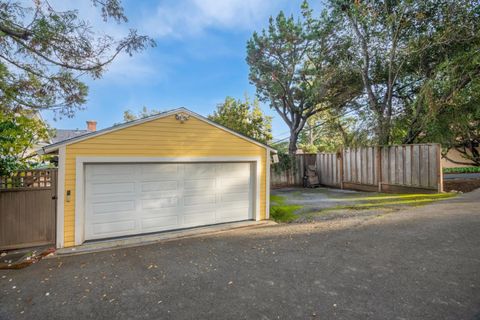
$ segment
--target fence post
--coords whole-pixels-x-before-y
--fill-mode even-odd
[[[344,189],[344,168],[343,164],[344,154],[344,148],[341,148],[338,154],[340,159],[339,158],[340,166],[340,178],[339,176],[340,184],[340,188],[343,189]]]
[[[377,160],[377,170],[376,174],[378,187],[378,192],[382,192],[382,155],[382,147],[380,146],[377,147],[377,152],[376,156]]]
[[[438,185],[437,189],[439,193],[442,193],[443,191],[443,170],[441,160],[441,144],[436,144],[437,150],[437,155],[436,159],[437,165],[437,181]]]

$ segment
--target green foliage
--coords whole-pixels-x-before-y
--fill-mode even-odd
[[[323,24],[313,19],[312,12],[305,1],[302,6],[302,14],[300,18],[288,17],[281,11],[275,18],[271,17],[268,28],[260,33],[255,32],[247,44],[247,62],[250,68],[249,79],[256,86],[257,94],[261,101],[268,102],[271,108],[275,109],[290,129],[289,155],[294,155],[297,148],[296,144],[298,136],[310,117],[323,110],[334,108],[343,108],[360,89],[358,77],[338,63],[331,46],[336,46],[331,36],[332,30],[329,23]]]
[[[277,105],[281,107],[282,98],[295,108],[297,100],[289,100],[288,90],[285,94],[281,89],[293,78],[295,97],[310,96],[317,105],[335,105],[344,107],[320,110],[306,120],[299,136],[300,146],[307,151],[334,151],[340,146],[353,146],[377,144],[439,142],[447,149],[451,148],[460,152],[465,159],[458,164],[474,163],[480,166],[480,153],[475,148],[480,142],[480,25],[478,1],[470,0],[448,1],[359,1],[327,0],[323,13],[314,18],[306,5],[306,10],[298,20],[289,19],[280,14],[271,24],[269,30],[253,37],[249,44],[248,57],[251,81],[257,86],[257,92],[273,105],[278,94]],[[335,91],[323,90],[322,80],[329,79],[329,84],[334,84],[335,74],[329,71],[333,65],[344,78],[343,88],[346,93],[342,103],[330,103]],[[280,77],[282,63],[300,74],[291,78]],[[308,53],[308,58],[286,55],[292,47]],[[300,91],[306,78],[316,91],[313,95],[306,91]],[[285,42],[284,37],[293,40]],[[315,53],[309,51],[313,46]]]
[[[31,167],[35,161],[32,159],[34,155],[32,148],[35,144],[41,141],[48,141],[48,129],[43,122],[35,117],[35,113],[30,112],[14,113],[5,113],[0,111],[0,175],[6,175],[16,170]]]
[[[150,110],[145,106],[143,106],[141,110],[136,114],[129,110],[124,111],[123,119],[124,117],[124,122],[133,121],[135,120],[144,118],[161,113],[161,111],[156,109],[150,109]]]
[[[451,168],[443,168],[443,173],[447,173],[445,174],[452,173],[480,173],[480,167],[455,167]]]
[[[154,41],[132,29],[128,35],[122,39],[115,39],[108,35],[98,35],[94,33],[88,21],[81,18],[76,10],[56,10],[55,5],[43,0],[28,2],[2,1],[0,5],[0,93],[0,110],[11,112],[22,110],[35,110],[48,109],[70,117],[85,103],[88,92],[86,84],[81,80],[81,76],[88,75],[94,79],[101,77],[107,65],[121,53],[132,54],[154,45]],[[119,0],[108,0],[102,1],[92,0],[93,5],[100,8],[101,14],[105,21],[112,19],[118,23],[128,21]]]
[[[295,162],[296,164],[296,158],[295,156],[291,156],[287,153],[283,152],[278,152],[277,157],[278,155],[279,161],[278,163],[272,163],[271,167],[276,173],[280,173],[293,169],[294,173],[296,169]]]
[[[290,222],[295,220],[299,217],[294,213],[303,207],[302,206],[296,205],[289,205],[285,204],[285,198],[280,196],[272,195],[270,198],[271,207],[270,205],[270,216],[274,221],[279,222]]]
[[[343,114],[330,110],[326,110],[318,113],[310,118],[309,118],[305,127],[302,131],[299,137],[299,146],[305,153],[328,152],[336,152],[342,147],[354,147],[368,145],[369,139],[365,131],[362,127],[363,121],[360,116],[354,117]]]
[[[256,99],[252,103],[246,95],[245,101],[237,100],[231,97],[226,97],[224,102],[218,105],[216,110],[213,114],[208,116],[209,119],[230,129],[263,143],[267,143],[271,141],[272,137],[271,130],[271,117],[264,115]]]
[[[418,101],[425,113],[421,127],[423,133],[429,140],[441,143],[446,150],[454,149],[460,153],[465,161],[452,161],[458,164],[467,165],[472,162],[480,167],[480,155],[478,148],[480,140],[480,40],[477,46],[469,50],[461,50],[452,58],[438,65],[435,71],[435,77],[426,81],[419,94]]]

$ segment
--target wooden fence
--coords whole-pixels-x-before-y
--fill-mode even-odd
[[[291,168],[287,170],[278,170],[272,167],[271,174],[271,181],[272,187],[276,188],[292,186],[301,185],[303,184],[303,178],[306,165],[315,165],[315,155],[307,154],[297,156],[292,164]]]
[[[13,249],[41,245],[53,244],[55,240],[56,206],[56,183],[57,169],[49,169],[47,170],[37,170],[19,171],[12,175],[0,177],[0,249]]]
[[[336,153],[319,153],[315,155],[298,155],[296,159],[297,167],[299,171],[282,185],[301,186],[303,182],[303,169],[306,162],[311,161],[313,157],[320,183],[327,186],[349,189],[370,191],[407,193],[416,192],[439,192],[443,191],[442,169],[440,160],[441,150],[440,144],[417,144],[413,145],[400,145],[377,147],[348,148]],[[272,187],[279,187],[277,176],[272,176]],[[289,176],[287,171],[283,176]]]

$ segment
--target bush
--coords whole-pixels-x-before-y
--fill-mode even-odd
[[[287,171],[291,169],[296,170],[295,165],[294,165],[296,161],[295,157],[291,157],[289,154],[280,152],[278,154],[279,162],[277,163],[272,164],[272,169],[273,167],[274,172],[279,174],[283,172]]]
[[[456,168],[443,168],[443,173],[480,173],[480,167],[458,167]]]
[[[270,198],[271,202],[270,211],[270,216],[274,221],[279,222],[290,222],[296,220],[298,217],[294,212],[302,208],[302,206],[298,205],[289,205],[285,204],[285,198],[278,196],[272,195]]]

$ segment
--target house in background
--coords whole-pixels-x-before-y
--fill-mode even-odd
[[[82,130],[78,129],[78,128],[73,130],[69,129],[55,129],[53,134],[52,135],[51,139],[51,143],[57,143],[66,140],[74,138],[88,133],[96,131],[97,122],[92,120],[88,120],[90,121],[86,121],[87,126],[86,129]]]
[[[464,158],[460,152],[453,148],[447,152],[446,157],[442,157],[441,161],[442,163],[442,167],[445,168],[449,168],[468,167],[472,167],[474,166],[473,161],[471,165],[465,164],[470,162],[472,162],[467,159]],[[480,147],[476,147],[479,153],[480,151]],[[454,161],[450,161],[449,159],[453,160]],[[456,163],[456,162],[460,162],[461,163]]]

